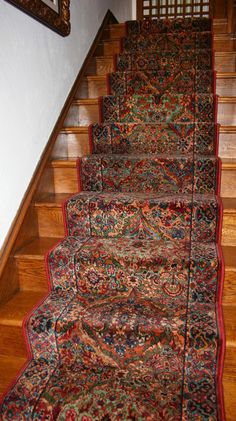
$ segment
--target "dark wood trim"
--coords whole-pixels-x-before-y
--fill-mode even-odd
[[[136,15],[137,13],[137,18],[138,20],[142,20],[143,18],[143,0],[137,0],[137,10]]]
[[[70,0],[59,0],[59,11],[54,10],[49,6],[40,0],[5,0],[14,6],[21,10],[59,34],[63,36],[68,36],[70,33]]]
[[[32,214],[31,204],[35,199],[39,190],[43,191],[45,182],[47,185],[47,189],[53,189],[53,181],[50,183],[53,177],[50,172],[49,163],[53,148],[59,133],[63,127],[63,123],[74,98],[80,84],[86,72],[86,69],[96,50],[98,45],[102,39],[104,31],[108,28],[110,24],[118,23],[112,12],[108,10],[101,25],[90,49],[67,98],[65,104],[55,125],[51,135],[40,160],[33,175],[30,183],[21,203],[20,207],[10,229],[0,252],[0,302],[6,301],[9,298],[17,291],[18,285],[15,275],[9,272],[9,268],[12,267],[12,263],[14,252],[17,248],[30,241],[33,236],[37,236],[37,227]]]

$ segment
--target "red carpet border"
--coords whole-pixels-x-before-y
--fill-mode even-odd
[[[217,103],[213,65],[211,20],[201,19],[137,21],[127,22],[127,37],[122,40],[122,51],[116,58],[116,71],[109,75],[109,95],[99,99],[101,121],[90,126],[91,155],[78,160],[78,175],[83,190],[69,199],[64,206],[66,237],[46,256],[51,292],[26,320],[25,330],[30,356],[27,365],[2,401],[1,420],[80,420],[84,421],[147,420],[207,420],[211,421],[224,420],[224,407],[221,381],[224,349],[224,337],[221,308],[223,266],[220,239],[222,213],[219,192],[218,127],[216,123]]]

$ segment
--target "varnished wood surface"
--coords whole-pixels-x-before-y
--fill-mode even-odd
[[[236,52],[234,51],[228,52],[222,51],[224,52],[215,52],[215,69],[216,71],[227,72],[235,72],[236,70]]]
[[[24,316],[40,301],[45,294],[41,292],[25,291],[19,291],[14,297],[0,307],[0,324],[8,326],[17,326],[21,327]]]
[[[97,57],[96,60],[96,74],[106,74],[114,71],[114,60],[113,56],[108,56],[104,57]]]
[[[9,382],[12,381],[17,374],[24,365],[26,361],[26,357],[18,357],[6,355],[0,355],[0,380],[1,378],[0,385],[0,397],[2,396],[1,395],[9,385]]]
[[[79,126],[88,126],[93,123],[99,122],[99,116],[98,99],[81,99],[79,100],[73,101],[73,104],[71,106],[67,116],[64,122],[64,127]]]
[[[18,273],[20,286],[20,291],[40,291],[44,292],[48,291],[48,283],[46,271],[45,266],[45,256],[48,251],[59,241],[59,238],[42,237],[40,238],[36,238],[32,239],[32,241],[22,248],[15,254],[15,258],[17,262]]]
[[[219,97],[218,104],[218,123],[225,126],[235,126],[236,124],[236,97]]]
[[[236,96],[236,73],[234,72],[217,72],[216,79],[216,93],[221,96],[225,97],[230,96]]]
[[[103,52],[104,56],[108,56],[120,53],[121,49],[121,46],[120,39],[114,39],[114,38],[110,40],[104,40],[103,43]]]
[[[233,198],[235,197],[236,187],[236,160],[234,159],[226,158],[222,158],[222,163],[221,184],[221,195],[222,197]]]

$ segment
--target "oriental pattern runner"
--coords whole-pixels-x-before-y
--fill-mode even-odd
[[[127,37],[122,40],[122,52],[116,58],[116,71],[108,76],[109,95],[100,98],[101,123],[90,126],[92,154],[77,161],[82,191],[69,199],[64,206],[67,235],[47,256],[48,274],[51,284],[51,292],[26,320],[25,331],[32,358],[2,402],[1,420],[76,420],[87,421],[146,420],[150,421],[211,420],[225,420],[221,385],[224,337],[222,327],[221,301],[222,287],[222,262],[220,244],[221,205],[219,198],[219,179],[220,167],[217,155],[218,127],[216,123],[217,101],[214,81],[211,24],[210,19],[202,19],[135,21],[127,22]]]

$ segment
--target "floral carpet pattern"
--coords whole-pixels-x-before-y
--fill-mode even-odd
[[[92,154],[77,161],[82,190],[65,202],[64,211],[67,236],[48,253],[47,262],[51,291],[45,299],[31,314],[26,321],[25,330],[32,357],[24,370],[5,396],[0,409],[1,420],[63,420],[74,421],[159,420],[224,421],[224,411],[221,382],[224,338],[220,311],[222,272],[220,241],[221,205],[219,198],[219,183],[220,163],[217,156],[218,128],[216,123],[217,103],[214,87],[211,22],[207,19],[127,21],[127,37],[122,40],[123,51],[116,57],[116,71],[109,75],[109,95],[100,99],[101,122],[93,124],[90,128]]]

